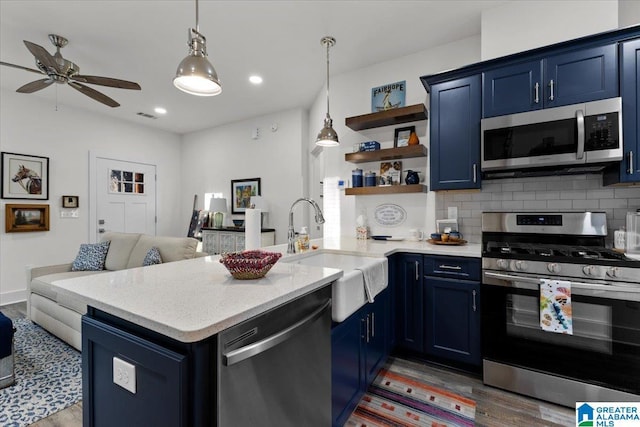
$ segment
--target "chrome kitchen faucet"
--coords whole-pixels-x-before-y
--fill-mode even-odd
[[[293,223],[293,209],[298,202],[305,201],[312,205],[315,211],[315,219],[316,223],[321,224],[325,222],[322,212],[318,204],[313,199],[305,198],[300,198],[292,203],[289,213],[288,238],[288,244],[287,253],[291,254],[295,253],[295,244],[294,246],[295,235]]]

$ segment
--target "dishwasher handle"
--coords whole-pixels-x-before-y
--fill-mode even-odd
[[[230,366],[257,355],[291,338],[323,315],[325,311],[329,309],[331,305],[330,299],[320,307],[306,317],[286,328],[266,338],[246,346],[227,352],[222,355],[222,361],[225,366]]]

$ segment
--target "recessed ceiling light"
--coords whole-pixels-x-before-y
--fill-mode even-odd
[[[168,111],[164,108],[160,107],[157,107],[154,109],[155,113],[160,114],[166,114],[167,112]]]
[[[253,84],[258,85],[256,84],[261,84],[263,81],[262,77],[261,77],[257,75],[253,75],[249,77],[249,81]]]

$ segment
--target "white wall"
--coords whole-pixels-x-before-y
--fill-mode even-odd
[[[565,0],[559,1],[553,0],[518,0],[482,12],[481,24],[482,42],[481,57],[483,61],[584,36],[618,28],[618,0]]]
[[[302,156],[304,143],[307,133],[307,111],[297,109],[263,116],[184,135],[182,145],[182,169],[181,206],[192,206],[194,193],[198,195],[198,209],[203,209],[203,197],[205,192],[222,192],[230,205],[231,201],[231,179],[261,178],[262,197],[270,204],[270,210],[265,219],[265,228],[276,228],[276,243],[285,243],[289,208],[296,199],[306,195],[306,156]],[[301,215],[296,207],[296,231],[301,225]],[[251,135],[254,128],[259,128],[259,138],[254,140]],[[277,124],[277,131],[271,132],[271,124]],[[245,215],[233,215],[234,218],[242,219]]]
[[[186,232],[191,211],[183,209],[176,201],[180,200],[180,139],[178,135],[61,106],[55,112],[55,106],[32,95],[18,94],[12,91],[2,91],[0,102],[0,150],[4,151],[49,157],[49,200],[44,201],[0,199],[0,216],[4,224],[5,205],[15,203],[42,203],[50,205],[50,232],[8,233],[0,232],[0,305],[26,299],[25,265],[46,265],[72,261],[80,244],[89,241],[88,170],[90,149],[124,159],[143,160],[157,165],[159,191],[157,197],[158,216],[157,233],[161,235],[182,235]],[[60,219],[61,195],[79,195],[79,219]]]
[[[334,148],[325,148],[319,156],[310,155],[311,183],[310,194],[318,201],[320,192],[319,181],[326,177],[338,176],[350,185],[352,169],[358,168],[379,172],[379,162],[355,164],[345,162],[345,154],[351,152],[354,143],[375,139],[385,148],[392,148],[395,128],[414,124],[421,143],[428,147],[428,122],[419,122],[356,132],[345,126],[345,118],[371,112],[371,88],[388,83],[406,80],[406,105],[423,103],[428,106],[428,95],[419,78],[424,75],[433,74],[479,61],[480,37],[472,37],[452,43],[348,73],[331,77],[330,107],[335,129],[339,136],[341,145]],[[341,235],[355,236],[355,219],[363,211],[367,214],[372,234],[406,235],[410,228],[432,229],[435,225],[435,194],[402,194],[387,196],[341,196]],[[407,211],[407,221],[398,228],[384,228],[376,224],[373,219],[374,208],[383,203],[392,203],[400,205]],[[313,150],[316,135],[322,126],[326,110],[326,96],[324,88],[319,94],[310,111],[309,128],[309,151]],[[403,159],[403,169],[419,170],[425,183],[429,183],[428,158]],[[332,51],[332,57],[339,57],[339,39]]]
[[[636,0],[618,0],[618,15],[619,27],[622,28],[633,25],[637,25],[640,24],[640,1]]]

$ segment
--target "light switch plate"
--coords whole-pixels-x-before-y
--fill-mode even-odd
[[[129,363],[122,360],[117,357],[113,357],[113,382],[134,394],[136,393],[136,369],[135,365]]]

